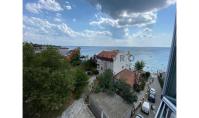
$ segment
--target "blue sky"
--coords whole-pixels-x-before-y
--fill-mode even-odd
[[[175,0],[130,0],[122,1],[124,0],[23,0],[23,40],[29,42],[41,44],[51,44],[65,46],[124,46],[147,47],[170,47],[171,43],[176,11],[176,5]]]

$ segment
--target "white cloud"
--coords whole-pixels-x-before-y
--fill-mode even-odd
[[[67,10],[71,10],[73,8],[71,6],[67,5],[65,6]]]
[[[87,0],[90,1],[92,5],[94,5],[99,12],[98,13],[96,18],[91,20],[89,24],[94,26],[98,26],[99,28],[106,29],[104,28],[109,29],[112,33],[114,37],[115,33],[119,37],[121,34],[121,38],[128,35],[127,29],[133,27],[140,28],[142,29],[146,27],[149,27],[156,23],[158,10],[162,9],[169,6],[173,4],[175,4],[175,0],[147,0],[149,1],[141,0],[126,0],[125,2],[121,0],[120,1],[110,0]],[[113,32],[117,31],[117,33]]]
[[[99,14],[96,18],[96,20],[93,20],[88,24],[92,25],[96,25],[100,27],[103,26],[109,25],[116,28],[127,27],[132,26],[143,27],[154,24],[155,23],[156,23],[157,16],[157,12],[155,11],[146,12],[142,13],[134,13],[128,14],[124,11],[117,19],[114,19],[109,17],[99,16]]]
[[[80,39],[78,38],[83,39],[88,40],[86,39],[92,40],[96,39],[96,36],[99,39],[107,39],[104,37],[110,37],[112,34],[108,31],[98,31],[86,29],[82,31],[79,32],[75,31],[66,24],[61,22],[58,22],[54,23],[47,21],[49,20],[34,17],[30,17],[24,16],[23,21],[24,37],[28,38],[28,37],[32,39],[31,36],[38,37],[36,38],[43,36],[41,37],[45,39],[45,37],[49,39],[51,36],[52,38],[52,39],[57,37],[61,37],[64,39],[69,39],[71,40]],[[31,34],[29,37],[28,34]]]
[[[57,18],[58,17],[61,17],[61,14],[60,13],[56,13]]]
[[[102,9],[100,4],[97,4],[96,7],[97,10],[100,11]]]
[[[54,18],[54,21],[56,22],[60,22],[63,21],[59,18]]]
[[[171,37],[167,34],[162,35],[158,34],[152,37],[152,30],[148,28],[144,28],[143,30],[133,33],[127,28],[124,29],[124,30],[126,37],[122,39],[120,39],[112,38],[112,33],[106,30],[94,30],[86,29],[82,31],[75,31],[66,24],[64,23],[58,22],[54,23],[47,21],[49,20],[34,17],[30,17],[24,16],[23,27],[23,36],[25,41],[29,41],[35,43],[40,43],[53,44],[67,46],[65,45],[86,46],[137,46],[170,46],[170,42],[166,41],[171,39]]]
[[[65,5],[66,3],[65,7],[67,10],[71,10],[72,8],[71,4],[67,1],[65,1]]]
[[[63,9],[59,3],[57,2],[55,1],[57,0],[39,0],[38,2],[34,3],[27,3],[25,7],[28,11],[34,13],[38,13],[42,11],[42,10],[55,11],[62,11]]]

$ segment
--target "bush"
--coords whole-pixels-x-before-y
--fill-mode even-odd
[[[142,91],[140,90],[140,86],[138,84],[134,84],[134,86],[133,86],[135,91],[138,92]]]
[[[126,102],[131,104],[136,101],[137,101],[137,97],[134,92],[132,88],[127,84],[123,81],[120,80],[116,81],[113,80],[113,75],[111,70],[106,70],[105,72],[99,75],[97,79],[99,82],[96,88],[95,87],[95,92],[99,92],[102,91],[108,93],[110,95],[114,95],[112,94],[116,93],[122,97]]]
[[[77,69],[74,76],[75,76],[75,82],[74,87],[75,85],[75,90],[76,98],[79,98],[85,87],[88,83],[88,78],[89,80],[88,76],[84,73],[85,72],[80,69]]]
[[[91,72],[96,75],[99,74],[98,69],[97,71],[96,69]]]
[[[134,68],[135,66],[135,70],[140,71],[142,71],[145,65],[144,61],[138,61],[136,62]]]
[[[127,84],[123,81],[119,80],[117,81],[116,81],[114,85],[115,91],[115,92],[123,98],[127,103],[132,104],[132,103],[137,101],[137,97],[134,92],[132,88]]]

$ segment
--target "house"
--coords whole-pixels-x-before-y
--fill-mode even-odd
[[[67,56],[65,55],[69,52],[69,48],[63,47],[59,47],[61,48],[58,48],[59,53],[63,56]]]
[[[126,69],[125,69],[121,71],[114,76],[115,79],[118,80],[122,80],[126,82],[129,86],[133,87],[134,84],[138,82],[139,77],[137,72],[135,71],[130,70]]]
[[[122,52],[118,50],[113,50],[111,51],[103,51],[96,55],[97,63],[97,69],[99,72],[99,74],[103,73],[105,70],[110,69],[111,69],[114,75],[121,71],[121,70],[126,69],[131,69],[131,57],[132,55],[128,52]]]
[[[70,62],[74,60],[79,60],[80,54],[80,48],[75,48],[75,49],[68,51],[65,56],[65,59]]]
[[[132,107],[132,106],[128,104],[118,95],[117,94],[113,95],[109,95],[105,93],[101,92],[99,93],[92,93],[89,97],[89,107],[96,118],[129,118],[131,117]]]
[[[83,98],[79,98],[81,99],[77,100],[71,105],[62,113],[60,117],[56,117],[59,118],[95,118],[95,117],[90,110],[87,105],[84,101]]]

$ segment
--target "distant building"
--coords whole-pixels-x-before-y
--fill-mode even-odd
[[[36,53],[40,53],[45,50],[47,49],[47,45],[33,44],[33,48],[35,52]]]
[[[112,96],[109,95],[101,92],[96,94],[94,93],[89,96],[89,106],[91,110],[95,116],[97,118],[130,118],[131,116],[132,106],[126,103],[121,97],[116,94]]]
[[[75,48],[75,49],[68,51],[65,56],[65,59],[70,62],[73,60],[79,60],[80,56],[80,48]]]
[[[63,56],[66,56],[69,51],[69,49],[65,47],[62,47],[58,48],[59,53]]]
[[[128,52],[122,52],[118,50],[114,50],[112,51],[104,51],[100,52],[97,56],[96,54],[97,64],[97,71],[98,69],[99,73],[103,73],[105,70],[110,69],[111,69],[114,75],[123,70],[124,69],[131,69],[131,54]]]
[[[129,85],[132,87],[133,87],[133,85],[137,83],[139,79],[138,73],[135,72],[137,71],[127,70],[129,69],[125,69],[121,71],[114,76],[115,79],[119,80],[123,80]]]

